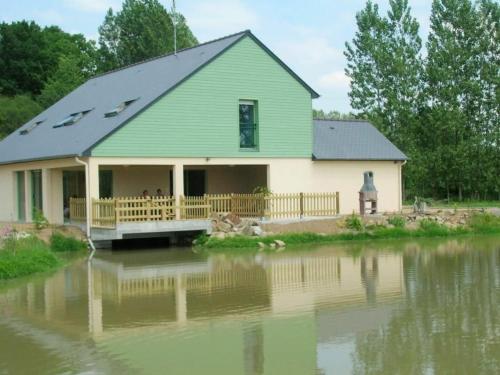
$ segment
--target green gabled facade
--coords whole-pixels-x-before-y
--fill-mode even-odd
[[[91,156],[142,157],[285,157],[310,158],[312,154],[312,93],[290,70],[285,67],[263,46],[249,34],[235,43],[184,81],[161,97],[91,149]],[[252,101],[256,103],[257,145],[253,148],[240,148],[239,105],[240,101]]]

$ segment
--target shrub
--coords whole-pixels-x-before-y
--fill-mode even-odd
[[[0,279],[4,280],[29,275],[40,272],[45,272],[53,269],[60,265],[60,260],[54,253],[50,251],[47,245],[42,241],[34,237],[20,239],[9,239],[5,241],[3,250],[0,253]]]
[[[353,214],[346,218],[345,224],[347,228],[352,230],[361,231],[363,228],[363,224],[360,218],[356,215],[355,215],[353,211]]]
[[[39,209],[34,207],[33,212],[33,222],[35,226],[36,229],[39,230],[46,228],[49,224],[47,219],[43,214],[43,212]]]
[[[388,219],[388,223],[392,225],[397,228],[404,228],[406,224],[406,219],[402,216],[392,216]]]
[[[53,233],[50,239],[50,246],[52,251],[57,252],[75,252],[84,250],[88,247],[84,242],[73,237],[64,236],[60,233]]]
[[[500,217],[487,213],[474,213],[469,219],[467,225],[472,229],[477,232],[485,233],[492,232],[500,232]]]

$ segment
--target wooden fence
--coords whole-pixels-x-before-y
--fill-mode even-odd
[[[69,214],[71,219],[75,221],[85,221],[86,219],[86,199],[84,198],[75,198],[71,197],[70,199],[69,210]]]
[[[180,196],[180,219],[206,219],[210,217],[211,210],[211,206],[208,202],[207,196],[192,196],[188,197]]]
[[[307,193],[285,194],[244,194],[208,195],[197,197],[180,197],[178,206],[175,198],[170,196],[160,197],[129,197],[94,199],[92,203],[92,227],[113,228],[119,223],[175,220],[177,210],[181,220],[196,219],[208,219],[212,213],[224,214],[231,213],[246,218],[265,218],[270,219],[289,218],[309,216],[333,216],[339,214],[339,193]],[[86,219],[85,198],[70,198],[70,219],[76,221]]]

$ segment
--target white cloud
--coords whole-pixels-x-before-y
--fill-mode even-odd
[[[346,76],[344,71],[338,70],[339,71],[334,71],[323,75],[319,77],[318,84],[322,87],[328,89],[334,89],[349,90],[350,78]]]
[[[184,9],[178,9],[183,14],[184,14],[190,27],[200,40],[204,40],[211,39],[243,30],[257,28],[259,21],[257,14],[249,7],[239,0],[215,0],[211,1],[195,2],[191,4]]]
[[[59,12],[55,10],[49,9],[41,11],[35,11],[35,17],[42,23],[48,25],[56,24],[60,24],[62,23],[64,19],[63,15]]]
[[[106,11],[110,8],[117,9],[121,3],[117,0],[64,0],[64,2],[67,6],[77,10],[85,12],[100,13]]]

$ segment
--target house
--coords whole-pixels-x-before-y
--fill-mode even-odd
[[[200,45],[109,72],[92,78],[0,142],[0,221],[31,221],[34,208],[39,208],[51,223],[63,223],[71,198],[85,199],[84,210],[102,215],[113,204],[104,203],[95,211],[89,201],[115,197],[137,197],[143,194],[169,196],[179,200],[182,195],[195,197],[211,194],[251,193],[256,187],[264,187],[275,193],[300,193],[339,192],[337,197],[341,214],[359,211],[358,192],[363,182],[363,171],[374,171],[379,211],[399,211],[401,207],[401,168],[407,157],[369,123],[360,121],[312,121],[312,100],[320,96],[248,30]],[[135,206],[129,202],[123,212],[130,212]]]

